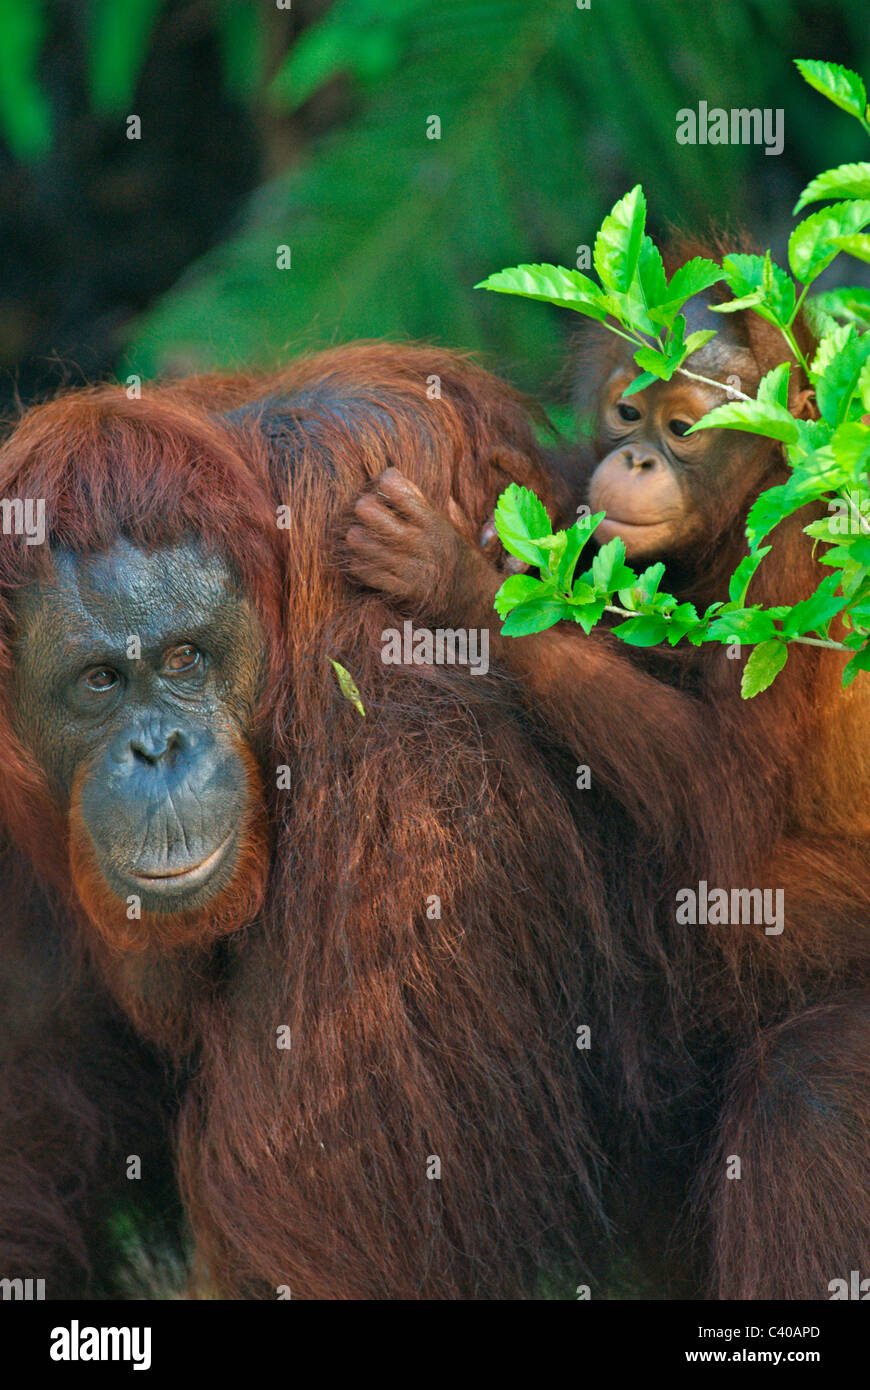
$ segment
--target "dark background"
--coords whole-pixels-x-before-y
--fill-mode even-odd
[[[644,184],[656,239],[673,227],[745,229],[780,256],[799,189],[822,168],[867,156],[858,124],[806,86],[791,63],[796,56],[836,60],[870,77],[870,14],[866,0],[729,0],[592,0],[588,11],[559,0],[291,0],[170,0],[0,0],[0,410],[43,397],[59,386],[110,375],[275,364],[302,348],[364,336],[418,337],[476,351],[519,384],[552,397],[570,314],[472,289],[486,273],[527,260],[575,264],[577,245],[591,242],[602,215],[635,181]],[[785,151],[767,157],[762,147],[678,146],[675,113],[701,100],[713,105],[785,108]],[[141,118],[141,140],[126,138],[129,115]],[[441,118],[441,140],[425,138],[431,115]],[[292,268],[276,268],[281,245],[291,247]]]

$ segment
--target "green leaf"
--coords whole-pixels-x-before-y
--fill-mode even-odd
[[[672,619],[668,622],[666,639],[670,647],[676,646],[680,640],[686,637],[692,640],[697,625],[685,623],[681,623]],[[697,641],[694,645],[701,645]]]
[[[669,380],[676,369],[677,363],[672,361],[667,355],[655,349],[645,347],[637,350],[634,355],[634,360],[646,373],[650,373],[654,378]]]
[[[617,537],[603,545],[593,559],[592,568],[595,588],[600,591],[604,590],[609,594],[635,578],[634,571],[627,568],[624,563],[625,557],[625,543],[621,538]]]
[[[756,289],[732,300],[710,306],[710,311],[721,314],[729,314],[755,308],[764,301],[765,295],[763,289]]]
[[[757,399],[764,404],[770,404],[787,410],[791,363],[785,362],[765,374],[760,381],[757,392]]]
[[[812,296],[804,301],[804,314],[809,327],[815,337],[819,338],[830,332],[837,326],[838,320],[828,313],[821,307],[819,302],[822,296]]]
[[[710,623],[708,635],[709,639],[725,643],[735,638],[744,643],[760,643],[772,638],[776,630],[772,614],[757,605],[749,608],[726,608]]]
[[[553,565],[552,558],[550,567],[557,588],[564,589],[569,587],[578,558],[591,533],[590,529],[581,529],[576,523],[563,533],[565,543],[557,565]]]
[[[827,526],[827,534],[820,537],[834,544],[851,547],[853,559],[870,561],[870,519],[867,515],[868,507],[868,496],[866,488],[866,475],[861,475],[858,488],[843,489],[837,497],[829,500],[828,505],[829,516],[815,524],[820,527]]]
[[[644,371],[630,383],[628,387],[622,392],[623,397],[627,397],[641,391],[654,382],[659,379],[656,374],[648,371]]]
[[[649,647],[661,643],[666,638],[668,625],[665,619],[657,615],[645,615],[626,620],[613,628],[613,633],[627,644],[639,647]]]
[[[547,549],[536,543],[541,539],[552,536],[552,526],[543,503],[528,489],[513,483],[499,496],[494,515],[494,520],[497,532],[505,549],[512,555],[539,566],[548,564]]]
[[[842,512],[817,520],[803,527],[804,533],[819,541],[829,545],[835,545],[840,544],[844,536],[848,535],[848,524]]]
[[[697,351],[708,342],[717,336],[716,330],[699,330],[690,334],[685,340],[684,346],[685,350],[684,360]]]
[[[661,303],[667,292],[667,281],[660,251],[649,236],[643,235],[636,271],[635,282],[639,289],[641,299],[647,311]]]
[[[830,443],[832,432],[831,426],[823,420],[796,420],[799,434],[798,443],[792,449],[803,454],[808,459]]]
[[[596,528],[605,517],[605,512],[598,512],[578,520],[566,533],[566,545],[555,576],[557,588],[564,589],[570,586],[579,556]]]
[[[845,596],[834,593],[840,582],[840,576],[835,574],[824,577],[816,590],[809,598],[796,604],[783,622],[783,632],[788,636],[802,635],[812,631],[824,631],[831,619],[843,610],[847,602]]]
[[[356,684],[347,669],[337,661],[333,659],[331,663],[335,671],[340,689],[345,698],[352,703],[362,717],[365,717],[365,710]]]
[[[854,322],[861,328],[870,328],[870,288],[862,287],[855,287],[830,290],[816,295],[808,302],[807,307],[820,310],[824,313]]]
[[[639,575],[625,581],[619,590],[619,601],[626,609],[637,610],[652,603],[658,591],[658,587],[665,572],[664,562],[657,562],[647,568]]]
[[[833,238],[833,243],[840,251],[862,261],[870,261],[870,235],[865,234],[854,234],[838,235]]]
[[[542,567],[542,577],[552,584],[555,576],[559,571],[566,549],[568,538],[566,531],[560,531],[549,537],[542,537],[535,543],[545,552],[546,562]]]
[[[758,497],[748,513],[746,525],[747,538],[753,551],[777,524],[806,504],[810,498],[801,495],[800,489],[791,488],[789,483],[767,489]],[[820,490],[825,490],[823,485]]]
[[[606,318],[608,311],[607,299],[593,280],[579,271],[549,264],[524,264],[494,273],[474,287],[551,303],[562,308],[573,309],[601,322]]]
[[[2,31],[0,38],[0,128],[13,155],[19,159],[38,159],[50,149],[52,142],[53,114],[40,80],[39,68],[47,32],[44,0],[6,0],[0,12]]]
[[[751,548],[755,548],[762,539],[782,520],[791,513],[785,495],[785,485],[779,485],[765,490],[756,500],[751,507],[747,517],[746,528],[746,535]]]
[[[694,605],[690,603],[679,604],[672,612],[668,623],[667,640],[670,646],[675,646],[681,638],[686,637],[697,646],[703,638],[703,629]]]
[[[847,497],[840,496],[830,500],[828,504],[829,514],[803,527],[804,533],[825,544],[837,546],[849,546],[851,537],[857,538],[860,533],[859,528],[852,518]],[[855,500],[860,500],[860,493]],[[837,511],[831,511],[835,506]]]
[[[669,327],[675,316],[687,301],[723,279],[723,270],[711,260],[700,257],[694,257],[676,270],[667,287],[667,295],[663,302],[656,302],[655,309],[651,308],[650,316],[654,322],[663,324]]]
[[[308,24],[296,38],[267,91],[270,104],[279,111],[293,112],[331,80],[343,73],[350,73],[364,85],[381,82],[400,69],[405,52],[407,29],[402,21],[413,16],[420,0],[391,0],[388,10],[381,6],[377,10],[366,0],[356,0],[350,5],[339,0],[320,19]],[[226,0],[228,7],[239,9],[239,0]]]
[[[855,336],[854,324],[837,324],[832,330],[824,335],[817,346],[815,354],[810,364],[813,377],[823,374],[828,366]]]
[[[870,644],[857,651],[845,666],[842,677],[842,685],[845,690],[861,671],[870,671]]]
[[[565,601],[554,599],[534,599],[522,603],[513,609],[507,616],[502,627],[502,635],[516,637],[533,634],[550,628],[561,620],[572,616],[570,609]]]
[[[870,198],[870,162],[845,164],[825,171],[812,180],[803,191],[793,210],[795,215],[810,203],[829,198],[833,199]]]
[[[729,598],[734,602],[742,606],[745,602],[747,590],[756,571],[765,555],[769,553],[771,547],[767,546],[759,549],[752,554],[745,556],[740,562],[729,583]]]
[[[663,300],[667,292],[667,276],[664,272],[662,254],[651,236],[643,235],[641,239],[641,249],[638,254],[638,263],[630,289],[630,296],[637,296],[638,306],[642,307],[642,316],[649,325],[645,332],[653,332],[652,321],[647,317],[651,308]]]
[[[651,602],[656,595],[665,572],[665,566],[663,562],[656,562],[649,566],[638,576],[635,587],[643,602]]]
[[[799,436],[795,420],[785,408],[772,403],[757,400],[727,402],[711,410],[692,426],[687,433],[692,434],[700,429],[719,428],[741,430],[788,443],[796,442]]]
[[[580,625],[588,636],[604,613],[606,603],[606,599],[602,597],[583,607],[575,607],[570,614],[574,620]]]
[[[849,609],[846,616],[855,627],[866,629],[870,628],[870,591],[866,576],[855,587],[855,591],[849,601]],[[861,633],[850,633],[853,645],[857,648],[863,640]]]
[[[637,266],[643,237],[646,214],[646,204],[641,185],[637,185],[619,201],[603,221],[594,245],[593,260],[597,274],[605,288],[621,293],[629,292]]]
[[[680,355],[684,347],[686,320],[684,314],[679,314],[675,318],[665,345],[667,356],[671,358]]]
[[[763,255],[740,253],[729,254],[723,260],[723,273],[728,287],[737,298],[737,304],[710,305],[712,312],[733,312],[735,308],[752,307],[769,323],[788,323],[794,311],[796,300],[794,283],[786,271],[771,261],[769,252]]]
[[[777,675],[785,665],[788,657],[788,648],[783,642],[774,639],[763,642],[752,650],[743,670],[741,684],[741,693],[744,699],[751,698],[769,687]]]
[[[613,290],[608,297],[612,312],[624,324],[636,332],[655,335],[656,327],[650,308],[666,291],[666,280],[661,254],[649,236],[644,235],[642,239],[635,273],[628,290],[624,292]]]
[[[95,111],[107,117],[128,111],[134,97],[136,85],[147,57],[151,40],[166,0],[127,0],[120,6],[113,0],[97,0],[92,7],[92,33],[89,56],[91,98]]]
[[[552,586],[535,577],[523,574],[510,576],[501,586],[495,596],[494,607],[498,614],[503,618],[513,609],[520,604],[552,594]]]
[[[839,537],[839,544],[819,555],[819,562],[845,571],[848,567],[870,568],[870,537],[858,534]]]
[[[567,531],[560,531],[550,535],[538,537],[535,543],[547,552],[550,565],[559,563],[564,553],[567,540]]]
[[[811,215],[795,228],[789,239],[789,262],[795,278],[804,283],[810,283],[833,261],[841,248],[840,239],[858,232],[870,222],[870,200],[862,199],[857,201],[835,203]]]
[[[857,73],[838,64],[817,60],[806,60],[796,59],[795,63],[807,83],[825,96],[837,106],[860,120],[864,115],[867,104],[865,87],[862,79]]]
[[[864,367],[870,357],[870,336],[858,333],[852,323],[831,336],[840,339],[837,351],[831,354],[821,352],[817,355],[816,362],[824,361],[820,370],[814,363],[814,384],[817,404],[824,421],[833,426],[838,426],[845,419]]]
[[[836,491],[847,480],[842,469],[828,446],[819,448],[802,463],[793,465],[791,474],[785,485],[786,502],[801,505],[811,501],[820,500],[832,491]]]

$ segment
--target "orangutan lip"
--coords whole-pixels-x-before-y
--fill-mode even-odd
[[[131,874],[134,879],[150,885],[168,883],[189,882],[205,878],[224,853],[233,836],[231,831],[224,841],[204,859],[195,864],[183,869],[164,873],[148,874],[139,872]]]
[[[598,527],[609,524],[618,526],[621,525],[637,528],[666,524],[667,518],[660,519],[649,521],[635,521],[625,518],[615,516],[608,513]]]

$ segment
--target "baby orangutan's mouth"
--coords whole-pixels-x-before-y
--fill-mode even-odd
[[[625,538],[632,535],[650,531],[656,528],[670,527],[672,521],[666,517],[646,519],[642,521],[625,519],[608,513],[595,529],[595,537],[602,542],[606,542],[618,536]]]

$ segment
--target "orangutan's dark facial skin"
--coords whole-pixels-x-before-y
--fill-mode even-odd
[[[135,893],[148,913],[171,913],[203,907],[231,881],[237,864],[240,831],[248,808],[249,778],[242,751],[248,743],[262,667],[262,640],[252,606],[219,556],[205,555],[193,541],[147,552],[121,540],[105,553],[82,555],[58,550],[53,556],[54,576],[23,589],[15,604],[18,635],[16,722],[19,734],[45,773],[57,803],[78,815],[108,889],[122,899]]]

